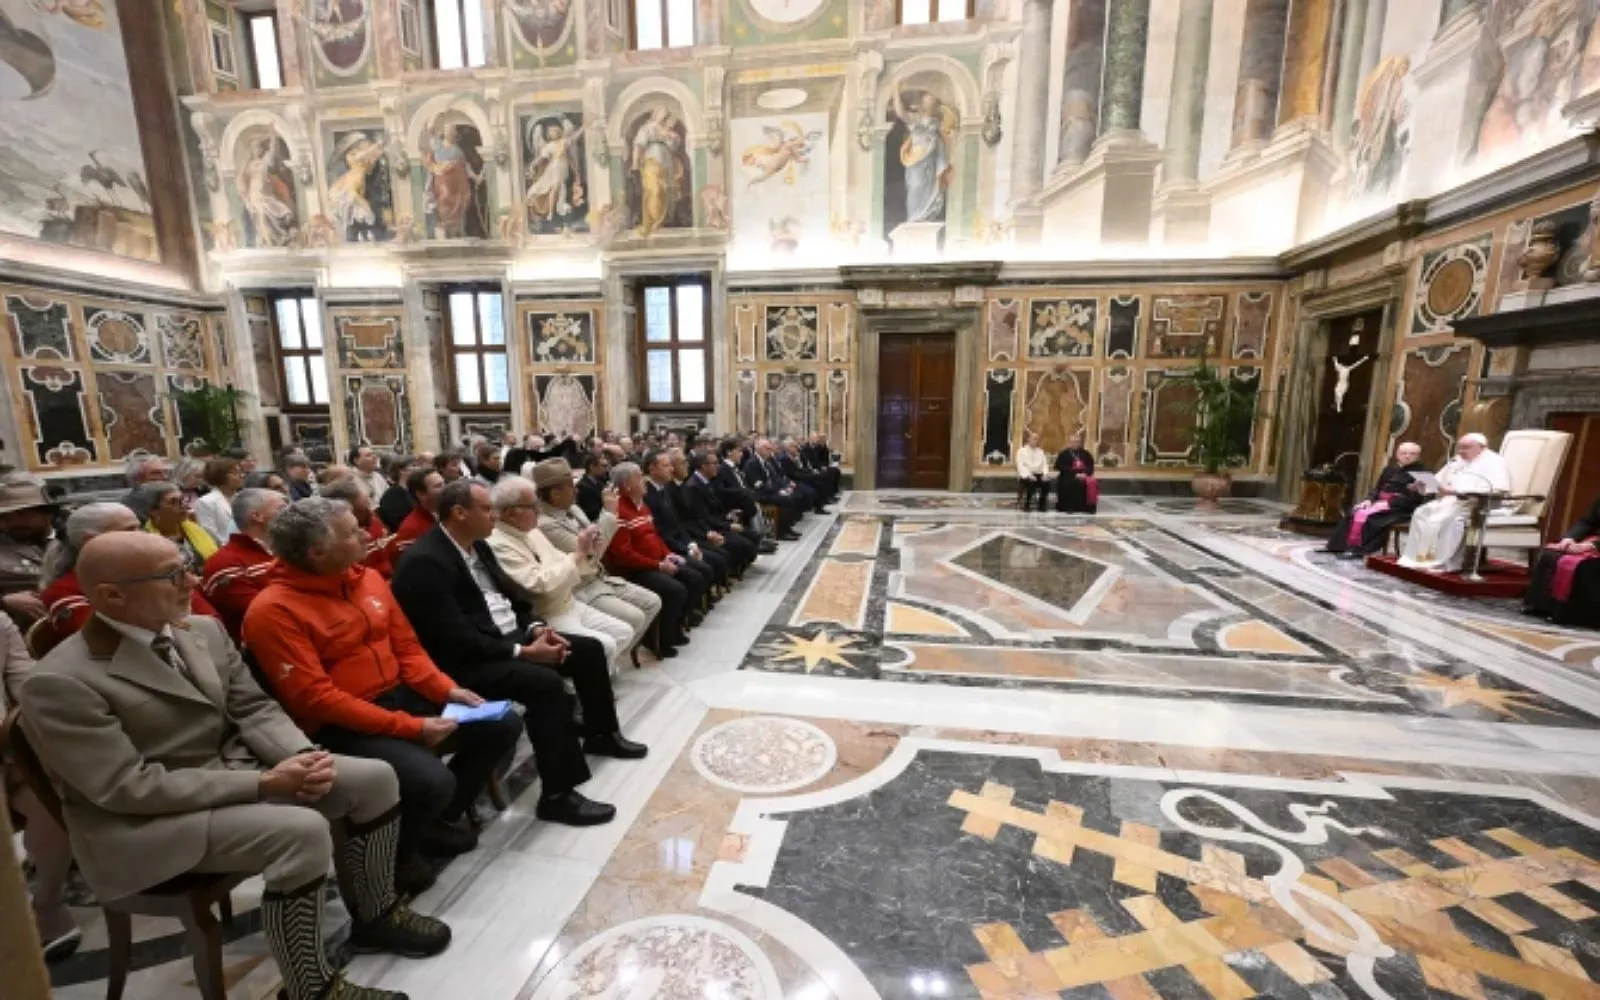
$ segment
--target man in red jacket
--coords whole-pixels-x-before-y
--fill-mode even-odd
[[[663,602],[659,620],[664,655],[675,655],[675,648],[688,642],[683,625],[698,625],[701,619],[698,607],[710,583],[710,577],[700,572],[681,556],[672,552],[656,531],[650,509],[644,502],[646,486],[640,467],[632,462],[622,462],[611,469],[611,481],[620,494],[617,515],[619,527],[602,558],[608,570],[658,595]]]
[[[219,613],[230,636],[237,642],[246,610],[267,584],[275,562],[270,545],[269,528],[288,502],[283,495],[275,491],[258,488],[241,489],[231,501],[231,511],[238,530],[206,561],[200,590]]]
[[[433,528],[437,522],[435,510],[439,495],[446,482],[441,474],[431,469],[417,469],[408,474],[405,487],[413,499],[413,509],[400,524],[392,538],[390,552],[391,563],[399,558],[414,541]]]
[[[348,504],[359,525],[365,533],[366,557],[362,563],[365,567],[376,572],[387,581],[392,575],[393,568],[391,548],[391,535],[387,532],[381,519],[374,512],[374,503],[368,494],[366,487],[355,477],[339,481],[321,490],[320,495],[329,499],[342,501]]]
[[[483,699],[459,686],[430,661],[382,577],[362,566],[366,535],[345,503],[316,496],[289,506],[274,522],[270,538],[281,568],[245,614],[243,638],[271,688],[300,727],[325,747],[338,753],[388,761],[399,778],[402,818],[397,859],[397,884],[410,893],[420,892],[433,882],[434,872],[420,853],[450,856],[476,847],[476,836],[463,816],[489,781],[494,766],[514,749],[523,727],[517,714],[461,725],[438,717],[444,703],[479,705]],[[448,767],[439,760],[439,752],[453,752]]]

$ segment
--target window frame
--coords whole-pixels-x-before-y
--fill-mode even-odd
[[[324,308],[313,290],[283,290],[268,295],[268,311],[272,332],[274,375],[278,380],[280,411],[291,414],[332,413],[333,377],[327,370],[328,339],[326,327],[322,322]],[[320,348],[303,347],[291,348],[284,346],[279,316],[279,302],[296,301],[301,329],[301,344],[307,343],[304,331],[306,326],[305,303],[308,299],[317,304],[318,328],[322,335]],[[312,402],[300,403],[291,401],[288,387],[287,364],[291,360],[301,361],[304,365],[307,388]],[[327,382],[327,399],[318,403],[315,398],[316,384],[311,366],[313,358],[320,359]]]
[[[676,49],[691,49],[695,46],[698,33],[698,4],[693,0],[628,0],[628,47],[630,51],[670,51]],[[638,25],[640,4],[653,3],[659,7],[662,27],[662,46],[642,50],[639,46]],[[669,15],[669,6],[675,2],[689,4],[690,16],[690,40],[686,45],[674,46],[670,44]]]
[[[471,47],[468,30],[467,7],[469,3],[477,5],[480,18],[485,26],[492,24],[493,10],[485,0],[429,0],[425,9],[428,22],[428,54],[431,58],[430,69],[446,69],[451,72],[464,72],[486,68],[490,65],[490,54],[487,38],[483,39],[483,62],[475,65],[471,62]],[[455,8],[459,26],[461,66],[447,68],[443,66],[438,13],[440,4],[449,4]]]
[[[220,24],[208,18],[210,49],[210,60],[213,76],[239,86],[238,59],[234,46],[234,33],[231,25]],[[220,65],[224,57],[228,63],[227,67]]]
[[[424,57],[423,13],[417,0],[399,0],[397,8],[397,23],[401,52],[420,58]],[[406,43],[408,20],[413,44],[408,47]]]
[[[449,408],[451,412],[500,412],[512,407],[512,384],[515,374],[509,342],[511,331],[508,327],[505,303],[502,288],[486,284],[460,284],[440,288],[441,312],[446,362]],[[452,296],[464,293],[471,294],[475,327],[473,345],[457,345],[455,335],[454,311],[451,307]],[[457,379],[457,356],[472,355],[476,357],[481,401],[476,404],[461,401]],[[500,344],[487,344],[484,340],[484,324],[480,295],[491,294],[502,298],[501,309],[502,335]],[[506,400],[502,402],[488,402],[487,367],[485,357],[490,354],[498,354],[505,358],[506,386]]]
[[[975,14],[976,0],[965,0],[965,11],[963,16],[959,18],[938,18],[939,0],[925,0],[929,5],[930,17],[928,21],[908,23],[904,18],[905,12],[904,8],[905,0],[895,0],[895,25],[902,27],[923,27],[940,24],[958,23],[975,20]]]
[[[275,11],[258,11],[256,12],[240,12],[239,17],[243,35],[247,42],[246,48],[249,90],[281,90],[285,84],[282,55],[282,36],[278,29]],[[277,87],[265,89],[262,85],[259,63],[256,51],[253,23],[260,20],[266,20],[271,26],[274,56],[279,83]]]
[[[635,323],[634,352],[639,410],[646,412],[709,412],[714,410],[715,386],[713,375],[712,312],[710,276],[702,274],[686,274],[640,282],[635,289]],[[701,340],[682,340],[679,332],[678,289],[689,284],[701,288]],[[701,350],[703,358],[705,397],[702,402],[685,402],[681,400],[680,353],[686,350]],[[645,300],[648,289],[660,287],[669,289],[670,340],[652,341],[647,340],[648,322]],[[655,350],[670,350],[672,365],[672,402],[653,402],[650,397],[649,386],[648,353]]]

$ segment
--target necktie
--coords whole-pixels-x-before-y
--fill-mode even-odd
[[[151,649],[162,660],[177,671],[180,676],[187,680],[193,681],[186,667],[181,658],[176,651],[174,641],[167,635],[156,635],[151,642]]]

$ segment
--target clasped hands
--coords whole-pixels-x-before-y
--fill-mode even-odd
[[[1555,551],[1574,554],[1584,554],[1595,552],[1598,547],[1593,539],[1581,541],[1570,538],[1563,538],[1551,544],[1549,548]]]
[[[317,801],[331,789],[335,778],[335,768],[332,754],[326,750],[314,749],[288,757],[259,776],[259,798],[264,799],[288,799],[307,804]]]

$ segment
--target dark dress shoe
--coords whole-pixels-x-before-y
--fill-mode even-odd
[[[478,836],[464,817],[453,822],[437,821],[429,832],[423,837],[423,850],[431,854],[447,857],[451,857],[471,851],[477,846]]]
[[[801,538],[799,534],[791,530],[783,532],[778,535],[778,540],[783,541],[795,541]]]
[[[536,805],[536,817],[544,821],[579,827],[602,825],[609,822],[615,817],[616,811],[614,806],[589,800],[575,789],[560,795],[541,799]]]
[[[397,903],[383,917],[371,922],[353,922],[349,939],[349,948],[358,954],[379,952],[414,958],[430,957],[444,951],[451,941],[451,929],[440,920],[414,912],[403,903]]]
[[[620,759],[642,759],[648,754],[648,748],[643,744],[628,740],[619,733],[613,733],[599,736],[591,736],[584,740],[584,752],[589,755],[609,757]]]
[[[414,855],[397,863],[394,883],[396,891],[401,894],[413,897],[420,895],[436,883],[437,873],[433,866],[419,855]]]
[[[672,645],[664,645],[663,648],[655,652],[656,658],[661,659],[672,658],[678,655],[677,649]]]

